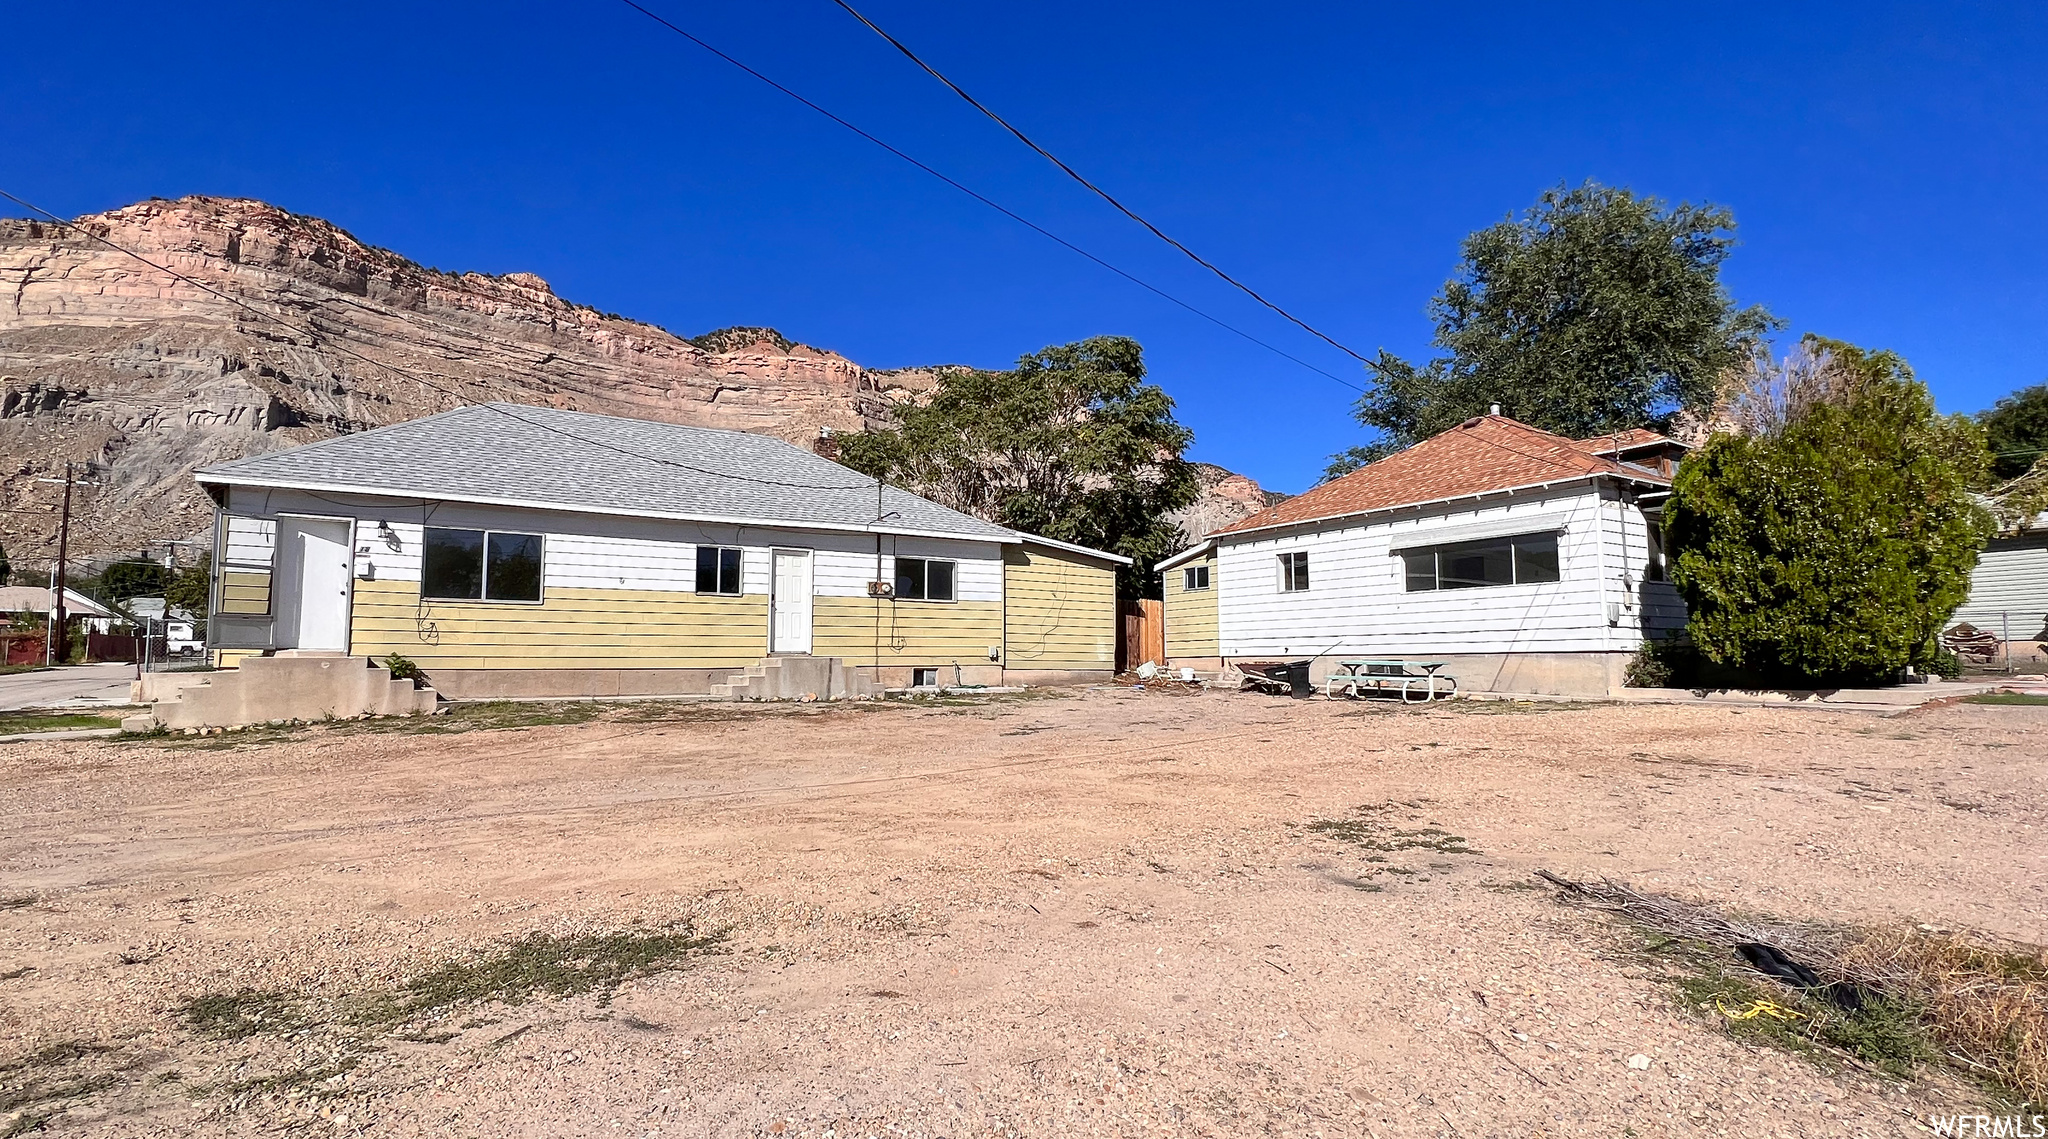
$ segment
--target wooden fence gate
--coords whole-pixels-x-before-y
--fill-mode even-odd
[[[1122,617],[1119,626],[1118,663],[1120,671],[1132,671],[1148,660],[1163,667],[1165,663],[1163,601],[1146,599],[1121,602]]]

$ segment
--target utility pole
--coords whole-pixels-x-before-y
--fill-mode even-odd
[[[68,536],[75,462],[67,460],[65,465],[64,488],[60,518],[59,546],[53,582],[54,604],[51,612],[54,627],[46,641],[46,659],[62,664],[68,656],[67,622],[68,618],[65,596],[67,584]],[[87,474],[94,473],[95,469],[91,462],[86,462]],[[35,480],[44,483],[53,483],[61,481],[53,478]],[[98,485],[88,480],[87,485]]]
[[[73,463],[67,459],[66,465],[61,515],[54,604],[55,622],[55,635],[59,640],[54,659],[57,664],[65,663],[68,657],[68,617],[65,599],[67,583],[68,533],[71,504]]]

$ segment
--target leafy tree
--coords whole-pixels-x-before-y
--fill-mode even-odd
[[[1517,420],[1576,438],[1653,423],[1680,409],[1704,409],[1712,400],[1719,374],[1742,359],[1760,335],[1782,324],[1761,307],[1738,309],[1719,280],[1719,269],[1735,243],[1733,214],[1721,206],[1666,203],[1590,182],[1546,191],[1533,208],[1465,238],[1460,266],[1431,304],[1440,356],[1419,367],[1384,350],[1368,366],[1376,383],[1353,408],[1360,423],[1380,433],[1375,443],[1334,456],[1325,477],[1333,477],[1487,412],[1493,402]]]
[[[170,576],[164,566],[139,555],[134,558],[115,562],[109,565],[98,575],[93,587],[98,596],[107,601],[118,604],[136,596],[152,596],[161,594]]]
[[[1756,433],[1719,432],[1681,465],[1663,520],[1673,580],[1688,604],[1690,639],[1707,659],[1775,683],[1835,683],[1879,681],[1907,665],[1930,665],[1937,651],[1935,635],[1968,593],[1970,571],[1993,525],[1970,492],[1985,480],[1988,456],[1978,426],[1967,417],[1936,415],[1932,397],[1898,355],[1811,337],[1805,347],[1822,362],[1807,385],[1778,386],[1782,414],[1747,417],[1770,425]]]
[[[2009,480],[2027,474],[2034,465],[2048,455],[2048,382],[2016,391],[1998,400],[1993,407],[1977,416],[1994,457],[1993,472],[1998,479]]]
[[[959,369],[942,373],[927,402],[901,408],[898,427],[848,435],[841,439],[841,462],[953,508],[1013,528],[1134,557],[1138,563],[1120,573],[1120,590],[1128,597],[1155,590],[1150,563],[1174,551],[1180,535],[1166,514],[1192,503],[1198,492],[1193,466],[1182,458],[1193,434],[1173,419],[1173,402],[1158,386],[1145,384],[1141,346],[1127,337],[1097,337],[1024,355],[1014,370],[999,372]]]
[[[0,546],[0,587],[5,587],[10,583],[12,568],[3,546]]]
[[[210,567],[211,556],[209,552],[202,552],[196,564],[184,567],[171,577],[164,591],[167,608],[188,611],[198,616],[202,630],[210,605],[211,572]]]

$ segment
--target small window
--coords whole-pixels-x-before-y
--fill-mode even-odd
[[[900,600],[954,601],[955,597],[956,562],[948,560],[897,557],[895,561],[896,572],[895,597]]]
[[[1197,591],[1210,589],[1210,566],[1196,566],[1184,569],[1184,591]]]
[[[706,594],[738,595],[742,593],[742,551],[738,548],[728,547],[698,546],[697,551],[696,592]]]
[[[938,669],[934,667],[918,667],[912,669],[912,687],[936,687],[938,683]]]
[[[1647,560],[1645,568],[1645,577],[1646,581],[1661,582],[1667,580],[1666,558],[1661,523],[1656,521],[1649,521],[1647,525]]]
[[[1300,592],[1309,590],[1308,552],[1304,551],[1295,551],[1278,555],[1280,571],[1280,587],[1283,592]]]
[[[544,542],[541,535],[429,527],[423,530],[421,595],[426,599],[538,602],[542,599]]]
[[[1406,592],[1554,582],[1561,580],[1557,536],[1552,532],[1457,543],[1402,551]]]

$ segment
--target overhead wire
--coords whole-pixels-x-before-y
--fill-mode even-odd
[[[1366,389],[1261,339],[1140,278],[1004,206],[889,143],[723,51],[634,0],[620,0],[624,4],[718,58],[934,178],[1076,254],[1179,307],[1266,350],[1362,394]]]
[[[827,490],[867,490],[875,484],[870,479],[859,483],[816,484],[734,474],[648,454],[589,437],[527,417],[495,403],[471,404],[463,395],[399,367],[380,361],[349,348],[340,336],[297,324],[162,264],[1,188],[0,196],[41,215],[53,224],[72,230],[252,314],[311,338],[317,343],[324,340],[337,351],[455,400],[458,406],[488,410],[536,428],[583,444],[662,466],[673,467],[718,478],[796,489]]]
[[[896,49],[918,67],[1068,176],[1156,237],[1271,311],[1362,363],[1369,364],[1368,358],[1298,317],[1171,236],[1079,172],[966,91],[919,56],[910,48],[844,0],[833,0],[837,5]]]

